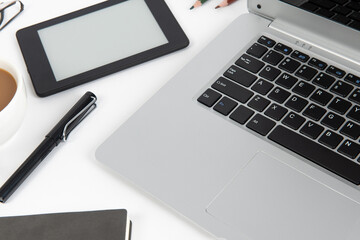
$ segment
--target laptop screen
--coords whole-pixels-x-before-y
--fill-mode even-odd
[[[336,22],[350,27],[356,30],[360,31],[360,0],[280,0],[282,1],[310,12],[314,13],[318,15],[329,19]]]

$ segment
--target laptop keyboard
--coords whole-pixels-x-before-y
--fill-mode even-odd
[[[275,41],[265,36],[261,36],[242,56],[197,99],[199,102],[236,122],[286,148],[333,172],[357,185],[360,185],[360,146],[359,142],[360,130],[360,77],[313,57]]]
[[[302,4],[300,7],[306,10],[335,21],[353,28],[360,31],[360,0],[309,0]]]

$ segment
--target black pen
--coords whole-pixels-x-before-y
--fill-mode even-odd
[[[68,112],[60,121],[45,137],[43,141],[16,171],[5,183],[0,190],[0,202],[5,203],[12,194],[40,163],[61,141],[66,141],[69,135],[74,128],[96,107],[95,103],[97,99],[95,95],[91,92],[87,92]]]

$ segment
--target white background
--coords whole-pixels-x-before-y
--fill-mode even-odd
[[[152,96],[191,59],[238,16],[247,11],[245,0],[239,0],[230,6],[222,9],[214,9],[222,0],[210,0],[199,9],[188,10],[195,0],[165,0],[190,40],[190,47],[157,59],[46,98],[38,98],[34,91],[21,54],[15,35],[18,29],[100,2],[96,0],[23,0],[26,9],[19,17],[0,33],[0,58],[12,62],[22,72],[27,90],[28,108],[23,124],[15,136],[0,148],[0,185],[4,182],[40,143],[44,137],[60,119],[87,90],[94,92],[98,98],[98,108],[86,118],[70,136],[69,141],[57,147],[40,165],[11,197],[6,204],[0,204],[0,217],[33,214],[126,208],[133,223],[133,240],[148,239],[167,240],[172,239],[177,240],[192,239],[203,240],[214,238],[183,217],[133,186],[98,162],[94,156],[95,149],[133,113]]]

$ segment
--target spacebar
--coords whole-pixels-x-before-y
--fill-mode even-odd
[[[360,185],[360,165],[359,165],[344,157],[317,143],[282,126],[277,126],[271,133],[268,137],[271,140],[315,163],[327,169],[344,178],[357,185]]]

